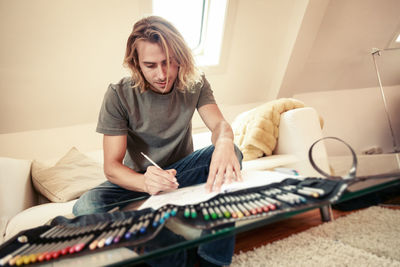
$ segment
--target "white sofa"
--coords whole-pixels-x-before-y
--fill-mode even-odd
[[[73,205],[76,200],[60,203],[51,202],[36,191],[33,185],[31,175],[31,165],[33,160],[44,160],[48,163],[55,163],[72,147],[76,147],[86,155],[100,162],[102,161],[102,135],[95,133],[95,123],[61,128],[0,135],[0,244],[20,231],[42,225],[54,217],[60,215],[71,215]],[[307,107],[288,111],[282,114],[279,130],[278,144],[273,155],[255,160],[243,162],[243,169],[257,169],[266,170],[281,166],[297,169],[302,175],[309,176],[317,175],[308,162],[307,155],[310,145],[322,136],[318,113],[312,108]],[[195,149],[211,144],[209,132],[193,134]],[[323,167],[327,168],[328,164],[325,147],[320,145],[316,152]]]

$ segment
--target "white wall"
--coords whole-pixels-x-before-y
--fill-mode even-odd
[[[352,146],[356,153],[360,154],[364,151],[374,147],[381,147],[384,152],[393,152],[393,141],[388,122],[381,94],[379,88],[373,88],[356,89],[348,90],[326,91],[311,93],[295,94],[293,97],[303,101],[308,105],[314,107],[320,114],[323,118],[325,123],[323,130],[324,136],[334,136],[342,139]],[[400,143],[400,86],[383,87],[387,101],[388,109],[398,147]],[[342,151],[339,146],[335,146],[331,141],[326,144],[329,155],[341,155]]]
[[[126,42],[134,22],[148,12],[152,0],[87,0],[83,1],[77,0],[0,0],[0,35],[2,40],[0,47],[0,134],[61,127],[96,122],[103,95],[109,83],[116,82],[128,73],[122,66]],[[224,46],[224,62],[217,72],[206,69],[205,71],[215,93],[216,99],[223,109],[228,110],[227,117],[231,118],[238,114],[241,106],[271,99],[271,82],[277,72],[282,73],[283,64],[279,63],[280,55],[287,53],[281,44],[296,37],[296,30],[291,30],[301,17],[308,0],[289,0],[271,1],[249,0],[230,0],[231,5]],[[197,128],[202,124],[195,122]]]
[[[122,64],[126,39],[130,32],[134,21],[140,17],[141,1],[121,0],[117,1],[97,0],[80,1],[76,0],[60,1],[43,0],[25,1],[0,0],[0,28],[1,40],[0,59],[0,132],[5,133],[63,126],[89,122],[96,120],[102,97],[109,82],[115,81],[125,74]]]

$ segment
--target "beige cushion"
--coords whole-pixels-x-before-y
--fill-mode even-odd
[[[234,133],[234,139],[236,144],[242,152],[244,161],[257,159],[266,155],[271,156],[276,146],[278,137],[280,120],[280,115],[289,110],[304,107],[304,103],[298,100],[290,98],[281,98],[276,100],[270,101],[251,110],[238,115],[233,122],[232,126]]]
[[[32,180],[36,190],[53,202],[66,202],[77,198],[90,189],[98,185],[106,180],[102,165],[81,153],[74,147],[70,151],[53,166],[51,167],[35,160],[32,164]]]

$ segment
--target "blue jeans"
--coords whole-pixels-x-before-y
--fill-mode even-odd
[[[149,196],[146,193],[130,191],[108,181],[100,185],[84,193],[76,203],[73,208],[73,213],[76,216],[101,212],[106,212],[118,205],[113,203]],[[214,146],[210,146],[196,151],[175,163],[165,168],[168,169],[175,169],[177,173],[176,177],[180,188],[207,182],[212,153],[214,150]],[[225,238],[210,242],[200,245],[197,253],[204,259],[212,263],[219,265],[229,265],[232,259],[235,242],[235,236],[230,236]],[[185,266],[186,262],[186,250],[158,259],[148,262],[152,265],[168,266],[169,263],[172,266]],[[173,238],[180,239],[184,239],[165,228],[156,236],[155,241],[162,245],[164,243]],[[242,162],[242,154],[239,149],[235,146],[235,151],[240,163]],[[206,230],[201,234],[207,234],[211,230]]]

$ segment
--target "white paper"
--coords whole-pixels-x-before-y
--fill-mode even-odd
[[[195,204],[205,201],[219,194],[223,193],[236,191],[248,188],[256,187],[280,182],[287,178],[299,178],[299,176],[290,175],[278,172],[268,171],[260,171],[244,170],[242,172],[243,182],[234,182],[230,184],[224,184],[221,188],[221,192],[206,192],[205,183],[193,186],[183,188],[168,192],[163,192],[157,195],[152,196],[141,205],[140,209],[149,208],[157,209],[165,205],[170,204],[181,206]]]
[[[181,206],[186,205],[195,204],[200,202],[205,201],[213,197],[219,193],[215,192],[208,193],[205,187],[205,183],[197,185],[183,188],[168,192],[163,192],[159,194],[152,196],[140,206],[140,209],[149,208],[157,209],[167,204],[172,204]]]
[[[248,188],[256,187],[280,182],[287,178],[299,178],[299,176],[296,176],[274,171],[265,171],[243,170],[242,172],[243,182],[234,182],[230,184],[224,184],[221,188],[221,192],[230,192]]]

